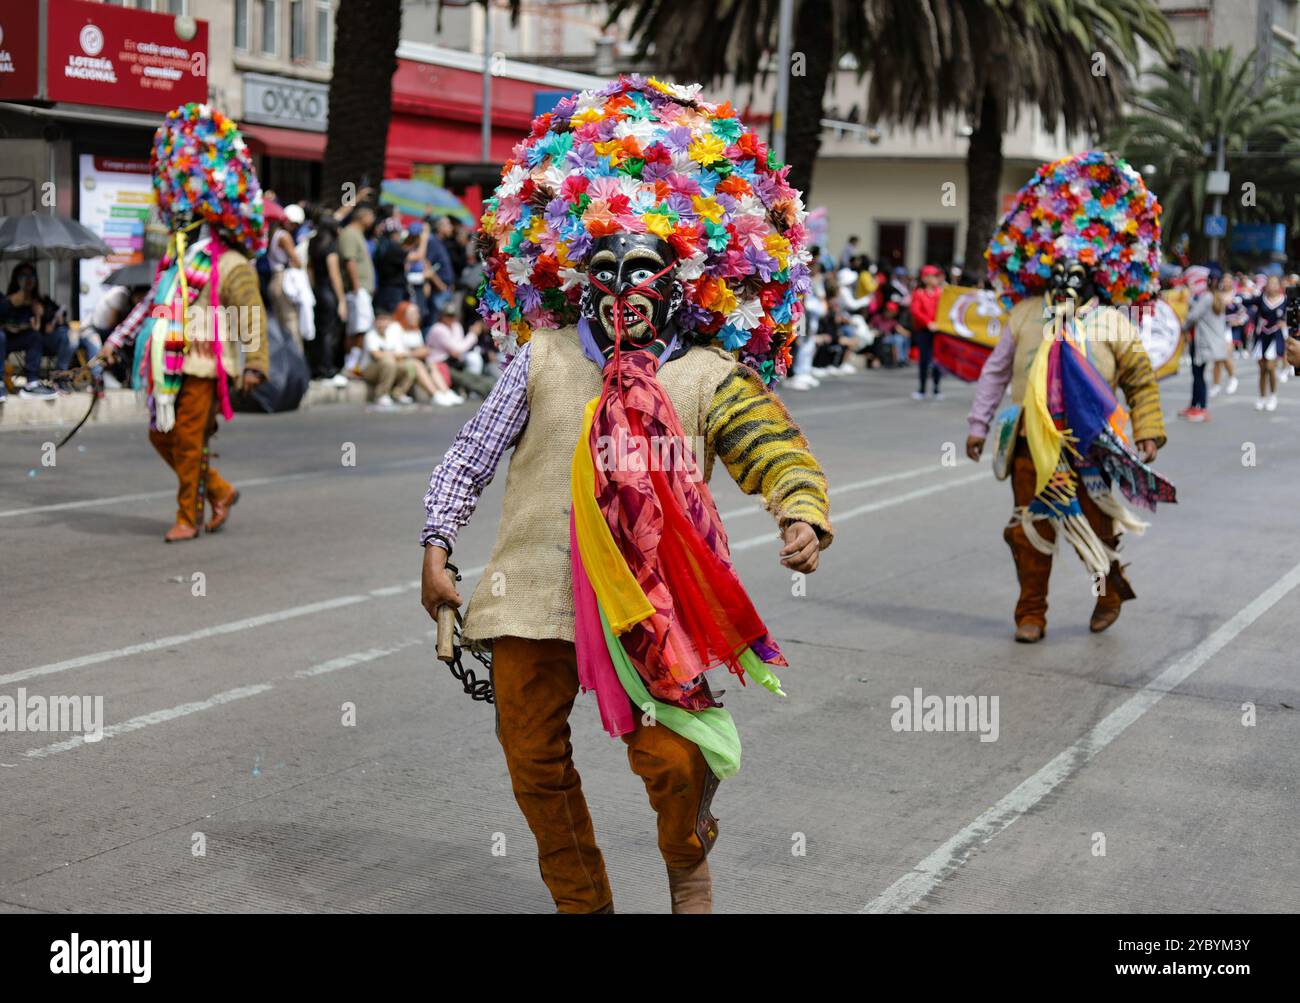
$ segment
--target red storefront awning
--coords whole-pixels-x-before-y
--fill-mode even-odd
[[[477,163],[481,161],[481,73],[455,67],[429,64],[399,57],[397,73],[393,77],[392,115],[386,151],[385,177],[409,177],[413,164]],[[492,130],[490,159],[501,163],[508,159],[515,145],[528,135],[533,115],[533,94],[539,91],[556,90],[555,86],[497,76],[492,86]]]
[[[247,124],[240,124],[240,130],[246,142],[262,153],[276,157],[319,162],[323,161],[326,142],[326,133]]]

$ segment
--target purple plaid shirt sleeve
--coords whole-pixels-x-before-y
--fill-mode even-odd
[[[426,521],[420,539],[422,547],[429,544],[434,536],[440,536],[453,545],[458,532],[470,520],[483,490],[491,481],[505,451],[518,439],[528,421],[527,384],[531,343],[526,343],[506,367],[502,375],[477,412],[463,427],[442,461],[433,471],[425,498]]]
[[[970,435],[986,439],[998,405],[1011,381],[1016,345],[1016,340],[1012,331],[1008,328],[1003,333],[998,343],[984,363],[977,385],[971,409],[968,415],[968,423]]]

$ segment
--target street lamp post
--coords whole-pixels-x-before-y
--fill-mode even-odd
[[[1212,182],[1206,187],[1214,193],[1213,214],[1216,218],[1222,217],[1223,195],[1227,192],[1228,182],[1225,176],[1225,145],[1224,134],[1220,132],[1217,138],[1216,166]],[[1219,254],[1219,238],[1217,228],[1210,240],[1209,256],[1211,261],[1217,261]]]
[[[483,0],[484,17],[485,21],[484,40],[482,90],[481,158],[484,163],[490,162],[491,124],[492,59],[493,39],[493,25],[491,0]]]
[[[781,0],[778,27],[778,56],[776,105],[774,117],[773,151],[778,162],[784,163],[786,156],[787,115],[789,95],[789,82],[793,9],[793,0]]]

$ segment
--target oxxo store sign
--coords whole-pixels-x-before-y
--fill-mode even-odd
[[[244,73],[243,121],[318,132],[326,131],[328,120],[328,86],[320,83],[254,73]]]

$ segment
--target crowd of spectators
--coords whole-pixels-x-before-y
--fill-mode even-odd
[[[793,391],[810,391],[828,377],[854,372],[861,368],[901,368],[915,363],[919,365],[920,387],[913,395],[918,399],[941,399],[938,368],[933,364],[932,353],[938,301],[946,279],[942,269],[930,263],[914,275],[901,265],[884,273],[867,255],[859,252],[857,238],[851,238],[838,259],[813,247],[812,287],[805,299],[805,329],[796,343],[793,369],[784,386]],[[950,269],[948,279],[960,281],[960,270]]]

